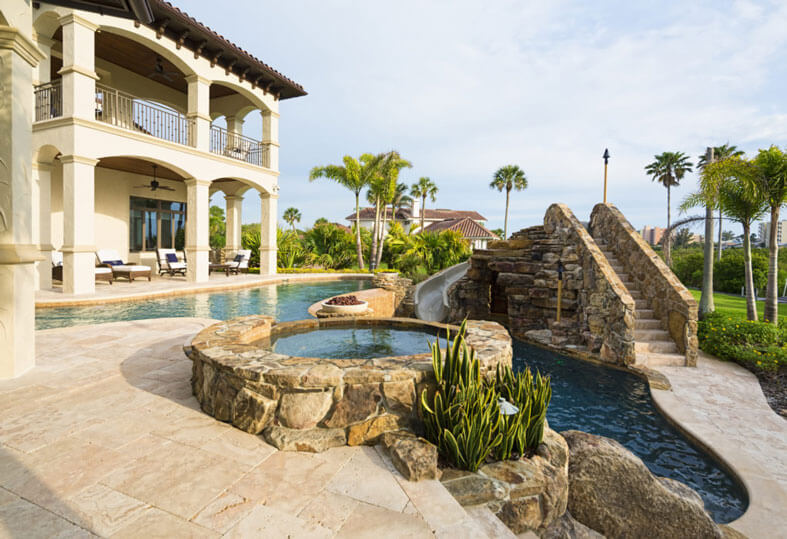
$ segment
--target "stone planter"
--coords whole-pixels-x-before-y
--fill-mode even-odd
[[[368,302],[359,299],[359,303],[355,305],[338,305],[330,304],[327,302],[322,302],[321,306],[324,313],[329,314],[348,315],[365,313],[368,308]]]

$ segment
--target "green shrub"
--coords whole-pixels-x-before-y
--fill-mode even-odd
[[[474,351],[465,343],[466,320],[453,340],[448,336],[444,355],[441,350],[439,340],[431,345],[432,358],[437,387],[430,403],[425,390],[421,395],[420,404],[427,438],[436,445],[441,456],[458,468],[475,472],[489,457],[500,460],[531,454],[542,441],[546,413],[551,395],[550,379],[537,374],[535,382],[529,370],[515,373],[508,367],[499,367],[495,379],[482,378],[479,362]],[[501,413],[499,401],[502,397],[518,407],[516,414],[506,415]]]
[[[774,371],[787,366],[787,327],[783,319],[778,326],[763,322],[756,322],[714,313],[705,317],[698,325],[698,336],[700,349],[719,358],[737,362],[753,370]]]

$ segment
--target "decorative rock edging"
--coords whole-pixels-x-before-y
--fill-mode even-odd
[[[517,534],[529,531],[542,532],[565,513],[568,501],[568,472],[569,452],[567,443],[558,433],[546,427],[544,433],[544,439],[536,454],[529,458],[496,462],[484,465],[476,473],[452,469],[443,470],[441,481],[462,506],[486,505],[510,529]]]
[[[382,433],[409,427],[415,418],[417,394],[434,382],[430,353],[374,359],[355,358],[332,359],[293,357],[275,353],[260,346],[257,341],[284,333],[307,331],[323,327],[363,327],[382,326],[400,328],[432,329],[436,332],[457,331],[457,327],[402,318],[317,319],[277,323],[269,316],[247,316],[212,325],[199,333],[184,350],[193,361],[192,389],[203,410],[210,415],[253,434],[264,432],[269,442],[280,448],[319,451],[345,443],[352,445],[374,443]],[[511,366],[512,354],[511,340],[506,329],[494,322],[470,321],[467,327],[466,342],[475,350],[483,372],[492,373],[500,363]]]

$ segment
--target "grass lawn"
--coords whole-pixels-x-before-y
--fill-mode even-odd
[[[714,293],[714,302],[717,313],[746,319],[746,307],[745,298],[738,296],[734,296],[726,294]],[[779,317],[787,316],[787,304],[778,303]],[[762,321],[764,306],[764,301],[757,301],[759,320]],[[699,302],[701,294],[700,290],[689,289],[697,301]]]

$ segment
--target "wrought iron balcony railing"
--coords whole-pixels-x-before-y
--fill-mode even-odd
[[[210,133],[210,151],[214,153],[240,160],[254,165],[269,168],[270,164],[270,156],[269,145],[245,136],[230,132],[225,129],[218,126],[211,126]]]
[[[35,122],[43,121],[59,117],[63,115],[62,90],[60,81],[51,82],[39,85],[34,88],[34,92]]]

